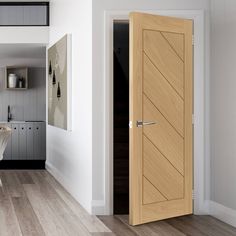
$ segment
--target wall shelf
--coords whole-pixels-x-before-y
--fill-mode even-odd
[[[26,67],[22,67],[13,66],[9,67],[6,67],[5,76],[5,89],[10,90],[27,90],[28,88],[28,68]],[[8,77],[10,73],[16,74],[18,78],[22,78],[23,80],[23,87],[20,88],[19,86],[19,82],[17,83],[17,87],[15,88],[9,88]]]

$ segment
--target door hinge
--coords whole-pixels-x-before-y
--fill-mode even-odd
[[[192,36],[192,44],[193,46],[195,42],[195,38],[193,34]]]
[[[192,200],[196,199],[195,198],[194,188],[192,191]]]
[[[131,130],[132,126],[132,121],[129,121],[129,127]]]
[[[195,117],[193,113],[192,115],[192,123],[194,126],[195,122]]]

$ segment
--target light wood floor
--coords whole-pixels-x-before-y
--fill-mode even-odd
[[[63,188],[48,172],[44,171],[0,171],[0,236],[42,236],[46,235],[51,236],[77,236],[98,235],[102,232],[111,232],[97,217],[89,215]]]
[[[134,227],[128,226],[128,216],[100,216],[99,219],[94,216],[90,216],[64,189],[47,171],[0,171],[0,236],[42,236],[46,235],[51,236],[81,236],[85,235],[98,236],[110,236],[114,235],[121,236],[180,236],[188,235],[193,236],[236,236],[236,229],[209,216],[191,216],[181,217]]]
[[[99,218],[111,229],[114,234],[112,235],[123,236],[184,236],[236,236],[236,228],[228,225],[210,216],[187,216],[176,218],[166,220],[147,224],[134,227],[128,226],[128,216],[100,216]]]

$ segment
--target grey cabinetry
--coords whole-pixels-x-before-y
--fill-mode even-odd
[[[40,155],[41,149],[41,130],[40,125],[39,123],[35,123],[34,126],[34,159],[39,160],[40,160],[41,154]]]
[[[34,123],[34,157],[35,160],[45,160],[46,155],[45,152],[46,147],[45,141],[46,143],[46,137],[44,129],[45,129],[45,123],[41,123],[43,122],[39,123]]]
[[[19,160],[19,125],[17,124],[12,124],[12,139],[11,137],[12,141],[12,158],[10,159],[15,160]]]
[[[10,141],[9,139],[7,146],[3,155],[4,156],[4,160],[11,160],[12,158],[12,140],[10,137]],[[4,124],[7,126],[10,128],[11,128],[11,125],[9,124]]]
[[[18,159],[22,160],[26,160],[27,158],[27,135],[26,124],[20,124],[19,127],[19,150]]]
[[[32,160],[34,156],[34,134],[33,136],[34,132],[34,127],[32,123],[28,123],[26,126],[27,132],[26,137],[27,135],[27,158],[25,159]]]
[[[6,149],[4,153],[4,160],[46,160],[46,126],[45,122],[29,122],[25,123],[20,123],[10,124],[8,123],[4,124],[12,129],[11,137],[9,141]]]

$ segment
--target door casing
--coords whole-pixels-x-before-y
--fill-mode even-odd
[[[194,134],[193,138],[194,142],[193,146],[194,172],[194,214],[208,214],[208,206],[205,197],[206,181],[204,177],[206,172],[209,173],[206,169],[205,152],[204,148],[205,136],[204,128],[205,124],[204,121],[205,111],[204,113],[205,101],[204,95],[201,91],[205,91],[204,49],[204,12],[201,10],[187,10],[147,11],[138,10],[140,12],[191,19],[193,20],[194,24],[194,74],[193,78],[194,82],[193,94],[194,108]],[[104,178],[105,182],[104,195],[105,196],[104,209],[99,211],[99,214],[109,215],[113,215],[113,137],[113,81],[109,79],[113,77],[113,21],[129,21],[129,13],[132,11],[105,11],[105,40],[104,44],[105,54],[105,65],[104,69],[105,81],[105,96],[104,100],[105,112],[105,144],[104,148],[105,156],[105,174]],[[96,209],[92,212],[96,215]]]

